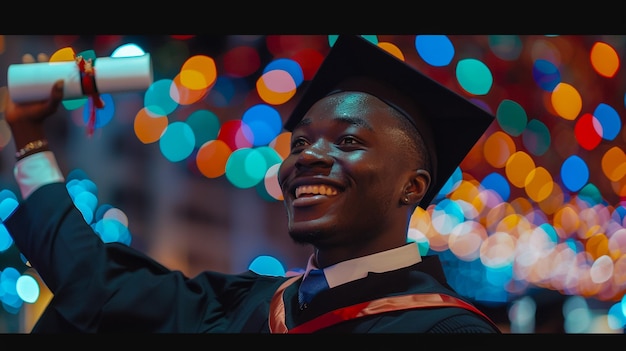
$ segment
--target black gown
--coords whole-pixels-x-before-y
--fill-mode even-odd
[[[103,243],[83,218],[81,213],[74,205],[63,183],[47,184],[30,195],[4,223],[18,248],[36,270],[53,294],[52,299],[33,329],[32,333],[95,333],[118,332],[181,333],[270,333],[268,321],[271,299],[278,287],[286,281],[288,277],[260,275],[250,271],[235,275],[206,271],[194,277],[187,277],[182,272],[171,270],[139,251],[120,243]],[[297,283],[290,286],[284,291],[285,323],[290,328],[336,308],[388,296],[421,292],[437,292],[459,297],[447,284],[437,256],[426,256],[421,263],[387,273],[371,273],[365,278],[324,291],[314,298],[307,308],[301,309],[297,301]],[[464,308],[446,307],[391,312],[349,320],[323,329],[318,332],[345,333],[406,333],[449,332],[496,333],[500,332],[489,320]]]

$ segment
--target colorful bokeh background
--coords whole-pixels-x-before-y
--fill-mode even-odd
[[[362,36],[495,115],[496,121],[461,164],[429,208],[414,212],[408,236],[424,253],[441,255],[451,285],[483,308],[509,333],[622,333],[626,322],[626,189],[626,134],[624,127],[626,81],[622,62],[626,46],[625,35],[406,35],[366,35]],[[50,121],[50,143],[67,175],[67,185],[78,207],[103,241],[119,241],[143,251],[170,267],[192,276],[206,269],[236,273],[249,268],[264,274],[289,275],[304,268],[311,248],[295,246],[289,239],[275,171],[289,149],[289,134],[281,126],[337,37],[333,35],[290,35],[0,35],[0,71],[23,62],[27,53],[37,61],[72,61],[77,53],[89,53],[101,58],[151,54],[154,82],[145,90],[99,94],[105,107],[97,110],[94,135],[84,133],[91,109],[90,98],[67,100]],[[7,231],[0,225],[0,332],[28,332],[51,295],[17,250]],[[21,199],[12,175],[15,151],[6,121],[0,119],[0,218],[7,218]],[[8,91],[6,75],[0,75],[0,114]]]

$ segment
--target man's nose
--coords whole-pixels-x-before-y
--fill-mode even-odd
[[[299,163],[307,165],[318,163],[332,162],[332,158],[330,154],[332,150],[332,146],[329,143],[322,139],[321,139],[311,144],[302,151],[298,160],[298,164]]]

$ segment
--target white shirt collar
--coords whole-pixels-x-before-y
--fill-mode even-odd
[[[400,247],[353,259],[337,263],[324,269],[324,273],[330,288],[355,280],[366,277],[369,272],[381,273],[406,267],[421,262],[421,257],[418,246],[415,242],[410,242]],[[309,257],[305,275],[312,269],[316,269],[314,254]]]

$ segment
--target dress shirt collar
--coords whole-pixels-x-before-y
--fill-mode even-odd
[[[421,257],[418,246],[415,242],[410,242],[400,247],[357,258],[337,263],[324,269],[324,273],[330,288],[349,282],[366,277],[369,272],[381,273],[406,267],[421,262]],[[313,253],[309,258],[305,275],[312,269],[317,269],[315,262],[315,256]]]

